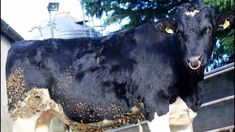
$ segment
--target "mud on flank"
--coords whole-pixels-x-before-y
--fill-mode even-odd
[[[14,109],[18,107],[18,102],[22,101],[25,97],[25,91],[26,93],[25,85],[25,81],[22,79],[24,78],[23,74],[23,70],[22,70],[19,68],[15,70],[8,78],[7,83],[7,87],[8,101],[10,113],[11,113],[12,109]]]
[[[49,120],[54,116],[58,117],[62,122],[68,125],[73,129],[84,131],[101,131],[108,128],[112,127],[116,127],[129,122],[133,122],[135,119],[139,118],[140,120],[144,120],[143,116],[137,107],[132,107],[131,113],[126,113],[122,115],[120,119],[114,120],[105,120],[98,122],[94,123],[90,123],[84,124],[75,122],[69,119],[65,114],[61,105],[56,102],[50,98],[49,92],[47,88],[41,88],[33,87],[30,91],[26,91],[24,76],[22,68],[18,68],[10,75],[7,81],[8,98],[9,106],[11,106],[9,112],[10,116],[13,121],[13,125],[18,124],[20,125],[12,127],[21,127],[20,124],[23,123],[31,123],[36,126],[30,126],[37,129],[37,123],[41,123],[45,122]],[[19,128],[14,128],[17,129]]]

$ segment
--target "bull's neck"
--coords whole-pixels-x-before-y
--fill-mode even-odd
[[[187,72],[186,70],[187,73],[185,74],[198,81],[199,81],[203,80],[204,76],[204,68],[203,67],[197,70],[192,70],[188,68],[187,67]]]

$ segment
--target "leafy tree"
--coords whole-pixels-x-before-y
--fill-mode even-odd
[[[105,22],[105,26],[116,22],[120,22],[125,19],[129,19],[129,23],[125,25],[120,25],[122,26],[121,30],[132,28],[144,23],[155,20],[168,17],[173,17],[176,7],[184,3],[192,0],[81,0],[81,4],[85,7],[86,13],[88,16],[100,18],[104,15],[108,16]],[[207,71],[218,67],[223,65],[234,61],[234,29],[233,29],[217,36],[218,42],[217,40],[216,46],[213,52],[211,63]],[[213,7],[216,13],[229,10],[234,10],[234,0],[204,0],[205,3]]]
[[[218,40],[216,44],[213,52],[212,57],[210,64],[207,69],[208,72],[210,69],[214,69],[216,68],[232,62],[234,62],[234,29],[227,31],[217,35],[217,38]],[[224,11],[228,11],[229,10],[234,12],[235,4],[234,5],[234,0],[204,0],[205,3],[210,5],[215,9],[215,13],[217,14]]]
[[[86,12],[86,14],[92,17],[94,16],[98,18],[102,18],[102,15],[107,15],[108,17],[105,21],[106,26],[112,23],[119,22],[126,18],[130,19],[129,23],[123,26],[121,30],[126,29],[133,27],[135,27],[143,23],[145,23],[157,19],[166,17],[166,15],[171,16],[174,14],[175,8],[177,6],[182,5],[180,4],[190,1],[188,0],[176,0],[178,1],[172,0],[82,0],[81,3],[85,8]]]

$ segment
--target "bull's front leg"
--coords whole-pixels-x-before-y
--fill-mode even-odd
[[[148,102],[146,102],[146,109],[147,115],[148,125],[151,132],[155,132],[159,131],[166,132],[172,132],[170,131],[169,118],[169,99],[168,101],[167,96],[165,96],[163,92],[160,92],[150,97],[146,97],[148,98]]]
[[[172,132],[191,132],[193,131],[192,126],[192,122],[196,115],[186,104],[182,99],[178,97],[174,103],[170,105],[169,113],[169,117],[171,129]]]
[[[199,109],[202,103],[201,89],[199,87],[195,87],[193,91],[190,95],[183,98],[183,99],[189,108],[193,110],[195,112],[197,112]]]
[[[153,120],[148,122],[149,130],[152,132],[156,132],[160,131],[165,132],[171,132],[169,122],[169,113],[167,113],[163,115],[159,116],[156,111],[154,114],[154,116]]]

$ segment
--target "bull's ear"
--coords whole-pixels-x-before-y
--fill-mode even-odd
[[[223,31],[227,29],[235,27],[234,26],[234,12],[225,12],[218,14],[215,19],[217,28],[217,31]]]
[[[159,20],[156,24],[155,26],[157,30],[160,30],[168,34],[172,34],[175,33],[175,25],[173,20],[167,19],[161,19],[163,20]]]

